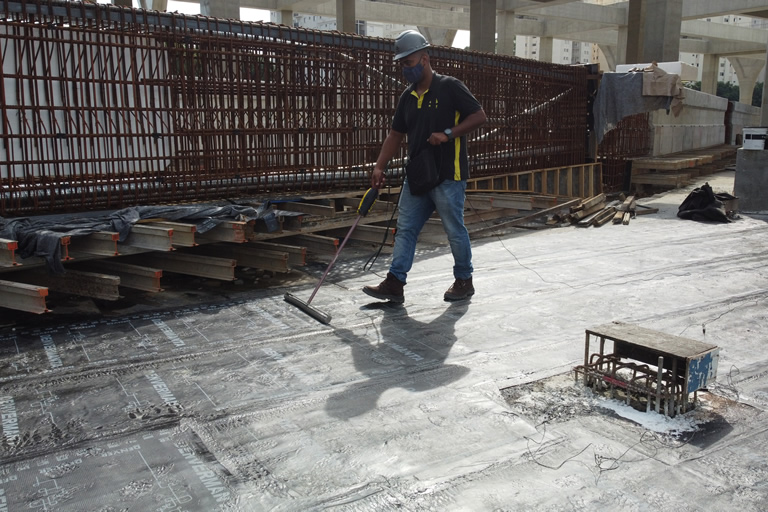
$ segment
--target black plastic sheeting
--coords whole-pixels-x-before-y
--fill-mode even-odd
[[[106,214],[100,217],[88,216],[78,216],[67,218],[55,216],[32,218],[0,219],[0,238],[18,241],[17,253],[22,259],[34,256],[44,258],[48,271],[54,274],[65,274],[65,268],[61,260],[61,237],[82,237],[98,232],[118,232],[120,243],[125,240],[136,223],[144,219],[162,219],[167,221],[184,222],[196,225],[196,231],[202,234],[227,220],[247,221],[261,219],[265,221],[269,232],[277,231],[278,227],[275,211],[271,207],[271,202],[266,202],[257,208],[241,205],[149,206],[130,207]]]
[[[708,182],[703,185],[693,190],[680,205],[678,211],[677,216],[683,219],[701,221],[711,221],[727,223],[731,222],[727,215],[724,206],[724,202],[736,198],[728,193],[715,193]]]

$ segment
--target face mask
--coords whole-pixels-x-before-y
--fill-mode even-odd
[[[422,77],[424,69],[424,66],[420,63],[411,67],[403,67],[402,71],[404,76],[408,82],[413,83],[418,83]]]

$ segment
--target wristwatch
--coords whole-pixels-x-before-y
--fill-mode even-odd
[[[447,136],[449,140],[452,140],[454,138],[453,133],[451,128],[448,128],[444,130],[445,135]]]

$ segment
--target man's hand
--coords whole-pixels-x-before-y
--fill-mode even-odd
[[[376,189],[381,189],[385,186],[386,178],[385,174],[383,169],[378,168],[374,168],[371,177],[371,186]]]
[[[439,145],[449,141],[449,137],[443,132],[433,132],[427,140],[428,143],[432,145]]]

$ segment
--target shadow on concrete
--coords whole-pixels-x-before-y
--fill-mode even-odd
[[[327,413],[333,417],[347,420],[376,409],[378,400],[387,390],[399,387],[416,393],[438,388],[459,380],[468,374],[470,370],[462,366],[444,364],[457,338],[454,325],[467,312],[470,301],[446,303],[446,310],[428,323],[411,318],[404,306],[390,303],[371,303],[361,307],[367,310],[380,310],[384,312],[378,336],[367,334],[358,335],[347,329],[336,329],[336,334],[351,347],[355,369],[367,378],[350,383],[344,390],[329,397],[326,407]]]

